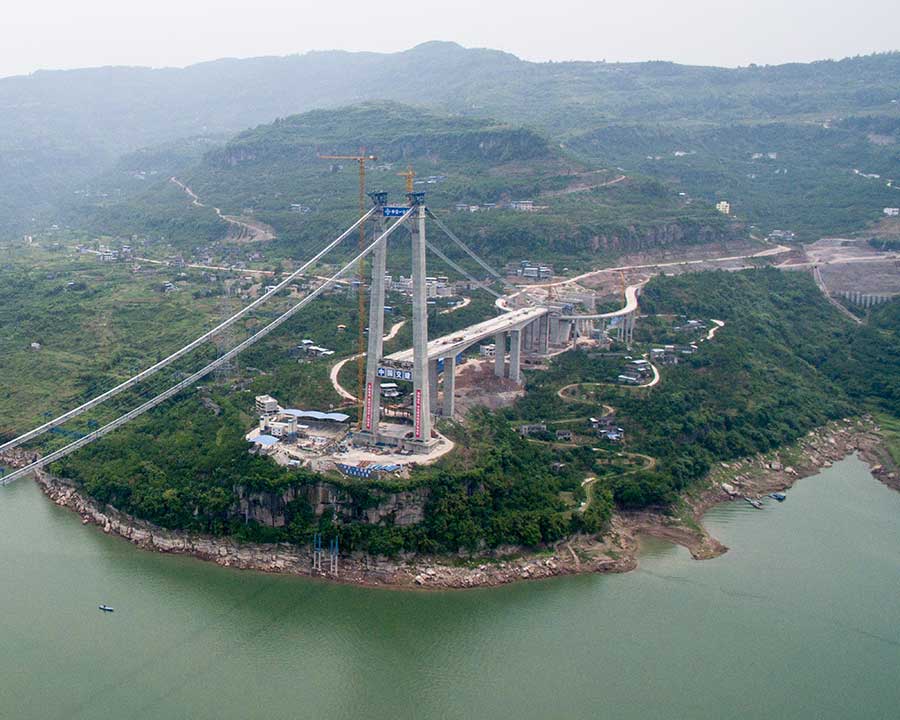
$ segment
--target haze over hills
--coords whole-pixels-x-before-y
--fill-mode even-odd
[[[731,69],[684,66],[663,62],[631,63],[530,63],[499,51],[463,48],[453,43],[432,42],[395,54],[328,52],[203,63],[182,69],[109,68],[41,72],[0,80],[0,225],[10,234],[32,227],[28,219],[43,210],[42,220],[51,217],[58,197],[72,192],[93,175],[111,166],[123,153],[188,136],[232,134],[250,126],[313,108],[327,108],[370,100],[396,100],[463,116],[488,117],[532,126],[602,163],[608,156],[634,160],[656,152],[644,131],[664,127],[668,152],[717,128],[738,126],[751,135],[774,121],[789,126],[787,137],[799,127],[854,115],[878,117],[886,126],[880,134],[894,146],[900,114],[900,54],[895,53],[807,64]],[[718,175],[691,179],[679,168],[665,176],[692,182],[689,189],[713,197],[722,190],[743,190],[745,183],[729,169]],[[624,153],[602,138],[620,126],[642,128]],[[855,140],[869,135],[863,128],[849,128]],[[858,223],[865,213],[855,210],[846,221]],[[808,155],[818,152],[813,138]],[[729,150],[713,146],[713,154]]]

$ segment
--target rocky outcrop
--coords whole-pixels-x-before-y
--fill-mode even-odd
[[[715,227],[708,225],[693,226],[680,223],[667,223],[647,228],[628,227],[622,233],[608,234],[595,234],[590,239],[590,247],[593,252],[613,251],[632,252],[677,245],[713,243],[727,241],[737,235],[733,227]]]
[[[334,483],[318,482],[287,488],[279,492],[250,491],[240,486],[234,488],[238,499],[232,511],[233,516],[255,521],[269,527],[283,527],[289,523],[292,509],[291,505],[299,500],[308,504],[317,518],[326,513],[336,513],[340,518],[376,524],[387,522],[400,526],[417,524],[424,519],[425,507],[428,497],[428,489],[424,487],[394,492],[375,488],[369,489],[362,495],[356,495]]]

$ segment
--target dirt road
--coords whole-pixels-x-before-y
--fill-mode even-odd
[[[232,226],[238,234],[232,237],[239,242],[265,242],[277,238],[274,229],[262,222],[225,214],[217,207],[212,207],[218,217]],[[199,207],[206,207],[192,189],[173,175],[169,180],[182,189],[191,199],[193,205]]]

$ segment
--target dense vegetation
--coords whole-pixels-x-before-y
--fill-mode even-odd
[[[704,475],[713,462],[767,451],[792,441],[830,420],[873,408],[896,413],[900,405],[900,365],[898,355],[896,301],[881,309],[877,323],[860,327],[850,324],[818,294],[808,276],[769,269],[735,273],[713,272],[654,278],[640,298],[645,313],[668,313],[725,320],[726,326],[691,359],[663,370],[663,382],[650,392],[610,387],[602,399],[615,407],[630,439],[629,448],[656,457],[658,466],[651,472],[639,472],[608,481],[618,503],[628,507],[670,503],[676,494]],[[595,404],[582,407],[559,403],[555,390],[569,382],[604,382],[615,377],[616,360],[583,352],[562,357],[548,373],[530,373],[527,396],[508,414],[514,418],[535,420],[600,413]]]
[[[711,126],[639,123],[625,125],[613,123],[571,137],[567,145],[582,154],[672,181],[690,194],[707,200],[728,199],[736,216],[755,223],[763,230],[783,229],[794,231],[801,240],[816,239],[824,235],[853,231],[878,218],[884,207],[900,204],[900,190],[891,183],[900,158],[900,117],[863,116],[831,121],[752,122]]]
[[[712,211],[711,202],[726,198],[740,220],[797,231],[801,239],[858,228],[899,202],[891,177],[899,159],[900,54],[800,65],[729,70],[658,63],[527,63],[502,53],[434,43],[393,55],[332,53],[203,64],[182,70],[104,69],[0,79],[0,237],[39,230],[44,250],[4,259],[0,274],[0,370],[8,380],[0,397],[0,435],[10,435],[62,404],[73,405],[193,337],[237,303],[218,278],[156,266],[132,275],[125,265],[101,266],[92,258],[62,258],[65,243],[95,235],[117,235],[149,255],[214,253],[218,262],[291,263],[355,215],[356,165],[317,157],[366,150],[380,158],[369,166],[369,186],[403,197],[401,171],[413,164],[432,207],[494,263],[524,257],[575,267],[605,253],[722,239],[743,232],[743,226]],[[761,271],[658,277],[644,289],[642,310],[726,320],[717,338],[684,363],[663,370],[663,382],[651,391],[599,386],[591,401],[559,402],[558,388],[573,382],[603,383],[614,377],[621,360],[577,351],[560,356],[547,373],[529,372],[527,396],[506,413],[476,413],[468,426],[448,429],[466,450],[402,484],[368,485],[330,477],[361,509],[377,502],[375,491],[428,489],[425,522],[411,527],[316,518],[302,496],[288,503],[285,528],[246,522],[235,509],[239,492],[278,494],[321,480],[248,455],[242,433],[252,424],[252,395],[270,391],[285,403],[323,408],[340,402],[327,380],[327,360],[299,364],[288,350],[308,335],[346,355],[354,351],[354,334],[336,332],[339,322],[355,327],[355,298],[338,292],[241,357],[236,367],[66,460],[60,467],[96,497],[162,525],[253,539],[305,542],[316,529],[341,536],[343,548],[390,554],[405,550],[449,552],[552,542],[576,530],[603,531],[613,506],[667,505],[718,461],[778,447],[830,419],[872,408],[893,423],[900,406],[900,302],[874,308],[861,328],[846,322],[803,275]],[[580,430],[601,401],[612,403],[627,434],[627,448],[562,447],[518,437],[511,425],[524,420],[556,420]],[[213,208],[260,219],[276,228],[279,239],[251,250],[222,241],[228,229]],[[187,372],[187,362],[72,427],[76,435]],[[456,203],[480,204],[532,198],[541,212],[452,212]],[[477,301],[461,313],[435,317],[433,331],[448,331],[486,315],[490,303]],[[599,478],[587,513],[572,512],[586,472]],[[185,179],[206,203],[197,207],[169,177]],[[268,317],[263,313],[236,328],[232,343]],[[195,365],[221,351],[223,343],[189,358]],[[178,292],[162,295],[164,281],[176,281]],[[409,327],[394,342],[408,343]]]
[[[425,521],[415,526],[371,525],[346,517],[336,525],[316,517],[301,496],[285,508],[286,526],[275,528],[245,521],[233,510],[238,490],[277,493],[319,480],[304,472],[288,471],[248,454],[241,434],[252,421],[252,394],[273,389],[288,402],[327,401],[330,395],[316,396],[328,369],[324,363],[295,364],[273,359],[272,346],[247,359],[268,369],[237,393],[216,385],[151,414],[65,461],[63,471],[81,481],[93,496],[165,526],[232,534],[248,539],[305,542],[315,530],[340,535],[344,547],[383,554],[409,550],[447,553],[509,544],[536,545],[556,540],[575,530],[600,531],[607,523],[612,502],[628,508],[667,504],[706,473],[712,463],[776,448],[833,419],[871,408],[890,413],[900,406],[900,380],[897,302],[881,307],[870,326],[857,327],[847,322],[818,294],[807,275],[758,270],[738,273],[717,272],[658,278],[648,285],[642,299],[644,310],[723,319],[727,326],[688,361],[664,369],[663,383],[650,391],[608,387],[603,396],[626,429],[630,455],[656,458],[655,468],[618,466],[614,449],[597,454],[590,446],[556,447],[519,438],[509,420],[559,420],[603,412],[592,403],[560,403],[555,390],[571,382],[604,382],[613,377],[622,359],[580,351],[563,354],[547,372],[529,372],[527,396],[505,413],[476,412],[467,425],[448,428],[464,450],[402,482],[363,483],[334,476],[326,479],[347,491],[361,508],[378,502],[372,491],[429,490]],[[578,493],[585,471],[600,477],[589,513],[572,513],[559,493]]]
[[[807,275],[766,269],[734,273],[711,272],[653,279],[642,295],[643,311],[725,320],[726,326],[691,359],[663,370],[663,382],[651,391],[599,386],[593,401],[561,403],[555,392],[569,382],[603,383],[615,377],[622,359],[581,351],[560,355],[548,371],[528,372],[528,394],[506,413],[476,412],[468,425],[447,428],[465,450],[407,480],[371,484],[328,476],[360,508],[379,502],[373,491],[428,490],[425,521],[413,527],[364,523],[350,515],[335,525],[314,516],[302,493],[285,508],[286,526],[277,528],[246,521],[236,510],[237,493],[263,492],[274,496],[322,479],[248,454],[243,434],[253,422],[252,396],[269,391],[288,405],[325,408],[340,402],[327,380],[329,360],[298,363],[289,352],[301,337],[311,337],[347,355],[355,350],[354,334],[334,332],[340,322],[354,326],[355,298],[343,290],[320,301],[317,312],[304,314],[243,355],[229,373],[160,408],[65,460],[58,469],[79,481],[92,496],[162,525],[261,540],[304,542],[315,530],[340,534],[343,546],[382,554],[408,550],[439,552],[552,542],[576,530],[603,531],[613,502],[625,507],[668,504],[715,462],[775,448],[832,419],[872,408],[887,417],[900,408],[900,301],[873,308],[866,326],[850,324],[822,298]],[[3,399],[8,432],[35,422],[41,408],[55,408],[106,387],[191,336],[222,310],[222,289],[196,272],[185,274],[176,293],[162,296],[158,286],[171,270],[135,278],[124,267],[43,254],[41,273],[28,267],[35,257],[20,257],[5,266],[3,360],[4,376],[32,379],[9,387]],[[514,431],[515,422],[543,420],[587,434],[585,418],[603,413],[598,402],[612,404],[628,438],[626,454],[602,442],[570,447],[523,440]],[[490,312],[490,299],[477,297],[467,309],[432,317],[433,332],[449,332]],[[589,473],[599,478],[588,513],[572,512],[573,504],[585,496],[579,482]],[[664,324],[647,322],[638,340],[671,339]],[[55,398],[37,392],[45,373],[68,378],[54,386]],[[190,313],[183,309],[198,293],[210,295]],[[38,352],[43,375],[25,371]],[[127,355],[104,352],[113,345],[130,348]],[[391,347],[409,342],[406,327]],[[27,348],[32,340],[43,343],[39,352]],[[643,466],[639,459],[655,459],[655,466]]]

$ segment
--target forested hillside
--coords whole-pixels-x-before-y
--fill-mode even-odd
[[[368,100],[393,100],[427,106],[457,115],[492,118],[539,128],[558,141],[586,132],[589,138],[613,124],[705,129],[751,123],[820,121],[851,117],[897,117],[900,92],[900,54],[888,54],[806,64],[731,69],[683,66],[665,62],[627,63],[582,62],[530,63],[499,51],[462,48],[454,43],[429,43],[395,54],[319,52],[293,56],[214,61],[182,69],[106,68],[60,72],[44,71],[28,76],[0,79],[0,153],[4,171],[0,176],[0,231],[8,234],[31,228],[54,218],[56,200],[80,188],[89,177],[109,167],[124,153],[181,138],[209,134],[231,134],[250,126],[314,108],[333,107]],[[709,200],[722,188],[715,181],[691,184]],[[866,213],[853,213],[854,221],[869,219]],[[824,151],[812,142],[810,155]]]
[[[723,319],[725,326],[686,361],[664,369],[662,382],[651,393],[637,394],[632,389],[611,387],[603,399],[615,407],[631,439],[629,447],[657,459],[656,469],[609,480],[617,501],[628,508],[668,502],[707,472],[714,462],[765,452],[791,442],[830,420],[873,410],[896,414],[900,408],[900,367],[896,300],[879,311],[877,325],[858,326],[848,321],[817,292],[809,275],[765,269],[731,273],[723,271],[656,277],[646,287],[641,297],[642,313],[674,313],[680,316]],[[565,417],[580,409],[558,401],[557,389],[572,382],[601,382],[609,378],[609,360],[582,352],[563,355],[547,373],[530,373],[527,394],[508,415],[513,418],[532,421]],[[581,414],[597,414],[597,407],[587,405]]]
[[[207,152],[198,156],[198,142],[130,155],[97,186],[105,189],[73,204],[73,221],[100,234],[164,236],[187,250],[226,232],[224,224],[215,227],[210,205],[235,214],[247,212],[274,228],[279,238],[270,250],[290,258],[321,242],[322,237],[339,231],[356,212],[358,175],[355,161],[325,160],[318,156],[355,154],[361,148],[376,158],[367,164],[367,188],[390,191],[393,202],[405,202],[404,179],[397,175],[412,166],[417,173],[414,189],[427,192],[429,207],[450,217],[450,224],[471,239],[476,248],[498,262],[527,256],[554,262],[596,259],[597,254],[665,245],[717,241],[735,236],[741,232],[706,203],[689,203],[674,190],[650,178],[625,177],[617,169],[586,163],[564,152],[541,134],[518,125],[430,112],[399,104],[380,102],[294,115],[241,133],[225,143],[206,143]],[[177,173],[208,206],[202,209],[168,179]],[[533,199],[536,212],[516,212],[504,206],[517,199]],[[458,203],[466,205],[466,212],[454,211]]]
[[[650,123],[612,124],[572,136],[566,145],[586,157],[601,158],[674,183],[700,197],[729,199],[734,213],[769,230],[777,228],[795,231],[800,239],[809,240],[830,234],[852,232],[880,215],[882,208],[900,204],[900,189],[890,182],[900,165],[900,117],[870,116],[825,121],[759,122],[719,125],[659,125]]]

